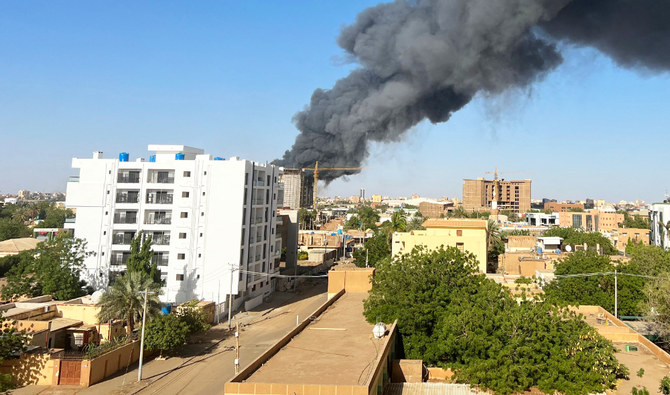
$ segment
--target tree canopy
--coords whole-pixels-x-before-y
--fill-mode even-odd
[[[151,350],[159,350],[161,354],[165,351],[171,350],[184,344],[188,338],[189,328],[186,322],[178,316],[171,314],[165,315],[158,315],[147,322],[145,332],[145,348]]]
[[[518,303],[502,287],[478,272],[478,262],[473,254],[460,252],[456,247],[429,251],[418,248],[394,260],[383,260],[377,264],[372,289],[364,306],[364,314],[369,322],[392,322],[397,318],[406,358],[423,359],[427,364],[453,368],[457,382],[466,382],[504,394],[525,391],[534,386],[547,393],[556,391],[568,394],[603,392],[614,385],[617,378],[627,374],[626,369],[616,361],[613,345],[575,315],[566,309],[536,300],[528,300]]]
[[[631,216],[631,215],[624,211],[624,221],[620,225],[620,227],[627,228],[650,229],[649,219],[640,215],[635,215]]]
[[[345,224],[344,228],[348,230],[349,229],[360,229],[364,230],[371,229],[376,229],[377,227],[376,223],[379,221],[380,217],[378,211],[367,205],[365,205],[360,207],[355,211],[355,215],[351,216],[349,220]]]
[[[385,259],[389,259],[391,255],[391,248],[388,240],[389,236],[386,232],[378,231],[369,239],[364,244],[364,248],[360,248],[353,252],[354,262],[358,267],[366,267],[366,256],[369,267],[374,267],[381,261]]]
[[[87,294],[86,283],[80,278],[84,268],[84,259],[94,253],[86,250],[86,242],[66,234],[60,234],[52,240],[39,243],[35,251],[25,251],[19,254],[18,263],[7,272],[7,284],[2,290],[2,298],[9,299],[21,296],[33,297],[47,294],[53,296],[57,300],[67,300]]]
[[[130,255],[126,263],[127,272],[139,272],[145,274],[155,282],[159,284],[162,282],[160,277],[161,275],[160,271],[157,266],[157,262],[152,260],[154,253],[152,250],[152,237],[144,235],[142,232],[138,232],[133,238],[130,243]]]
[[[596,245],[600,245],[605,255],[616,255],[618,251],[614,247],[611,241],[599,232],[586,232],[575,228],[567,227],[555,227],[546,231],[543,235],[549,237],[554,236],[563,238],[563,244],[574,245],[582,245],[586,243],[590,249],[595,249]]]

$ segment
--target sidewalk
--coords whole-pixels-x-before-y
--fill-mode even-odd
[[[251,311],[237,313],[232,321],[233,331],[228,330],[228,323],[223,321],[206,332],[195,336],[173,356],[165,360],[145,360],[143,367],[143,382],[137,383],[138,364],[136,364],[104,381],[87,388],[75,386],[27,386],[11,392],[20,395],[29,394],[107,394],[160,393],[164,395],[173,393],[190,392],[204,392],[204,387],[221,388],[214,393],[222,393],[223,384],[234,375],[234,323],[239,319],[243,353],[240,359],[242,369],[294,326],[298,314],[301,321],[326,300],[326,286],[324,281],[314,281],[300,286],[297,293],[281,292],[273,293],[271,301],[263,304]],[[200,390],[195,391],[195,386],[201,386]],[[211,370],[211,374],[205,373]]]

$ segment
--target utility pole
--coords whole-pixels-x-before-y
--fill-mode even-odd
[[[236,330],[235,334],[236,344],[236,357],[234,362],[235,364],[235,374],[239,374],[239,325],[239,321],[240,320],[236,319]]]
[[[231,328],[232,310],[232,303],[233,283],[233,275],[234,269],[232,264],[230,264],[230,292],[228,296],[228,302],[229,300],[228,307],[228,326],[229,330]]]
[[[138,373],[138,381],[142,380],[143,355],[144,343],[145,331],[147,304],[148,288],[146,288],[144,292],[143,314],[142,321],[141,338],[140,347],[139,364]]]
[[[369,251],[366,247],[366,257],[365,266],[367,269],[368,265],[368,253]]]
[[[614,277],[614,286],[615,290],[614,291],[615,295],[614,308],[614,315],[617,319],[618,317],[618,286],[617,275],[617,271],[615,268]]]
[[[217,326],[220,322],[220,282],[221,282],[219,278],[218,282],[217,295]]]

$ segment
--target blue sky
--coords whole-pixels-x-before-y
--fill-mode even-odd
[[[359,0],[330,2],[205,2],[63,1],[0,2],[0,164],[0,194],[21,190],[64,191],[72,157],[87,157],[97,149],[112,157],[123,151],[146,157],[147,144],[183,144],[199,147],[217,156],[237,156],[262,162],[274,160],[292,145],[297,132],[290,118],[308,102],[314,88],[329,88],[357,65],[347,62],[335,41],[341,27],[352,22],[359,11],[377,2]],[[670,184],[667,159],[670,93],[670,75],[624,70],[591,49],[564,48],[565,63],[528,91],[513,91],[494,98],[479,97],[443,124],[420,123],[399,143],[373,145],[364,172],[320,189],[325,195],[357,195],[360,188],[385,195],[462,196],[462,178],[476,178],[497,167],[508,178],[532,178],[532,198],[634,200],[659,201]]]

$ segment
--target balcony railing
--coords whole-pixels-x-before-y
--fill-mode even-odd
[[[112,257],[110,260],[110,265],[115,266],[121,265],[125,265],[129,257],[129,253],[128,255],[124,255],[123,257],[116,256],[112,256]]]
[[[148,181],[150,183],[157,183],[170,184],[174,183],[174,174],[172,173],[151,173],[153,174],[149,174]]]
[[[153,235],[152,239],[152,243],[155,245],[169,245],[170,241],[170,236],[169,234],[167,235]]]
[[[171,218],[172,217],[169,216],[165,217],[157,217],[147,218],[145,222],[145,224],[152,225],[167,225],[171,224]]]
[[[148,194],[146,198],[146,203],[153,204],[172,204],[173,202],[173,194],[164,195],[162,194]]]
[[[117,183],[138,183],[140,182],[139,178],[140,180],[139,174],[130,174],[126,175],[122,174],[119,174],[117,179]]]
[[[136,224],[137,222],[137,217],[135,216],[123,216],[115,215],[114,217],[114,221],[112,221],[116,224]]]
[[[112,244],[119,245],[130,245],[130,243],[134,235],[135,234],[131,234],[125,233],[127,234],[117,234],[113,236]]]
[[[155,263],[156,263],[157,266],[168,266],[168,256],[166,255],[159,255],[161,256],[154,255],[154,257],[152,257],[152,264]]]
[[[138,203],[139,201],[139,195],[135,194],[134,195],[122,194],[117,194],[116,199],[116,203]]]

